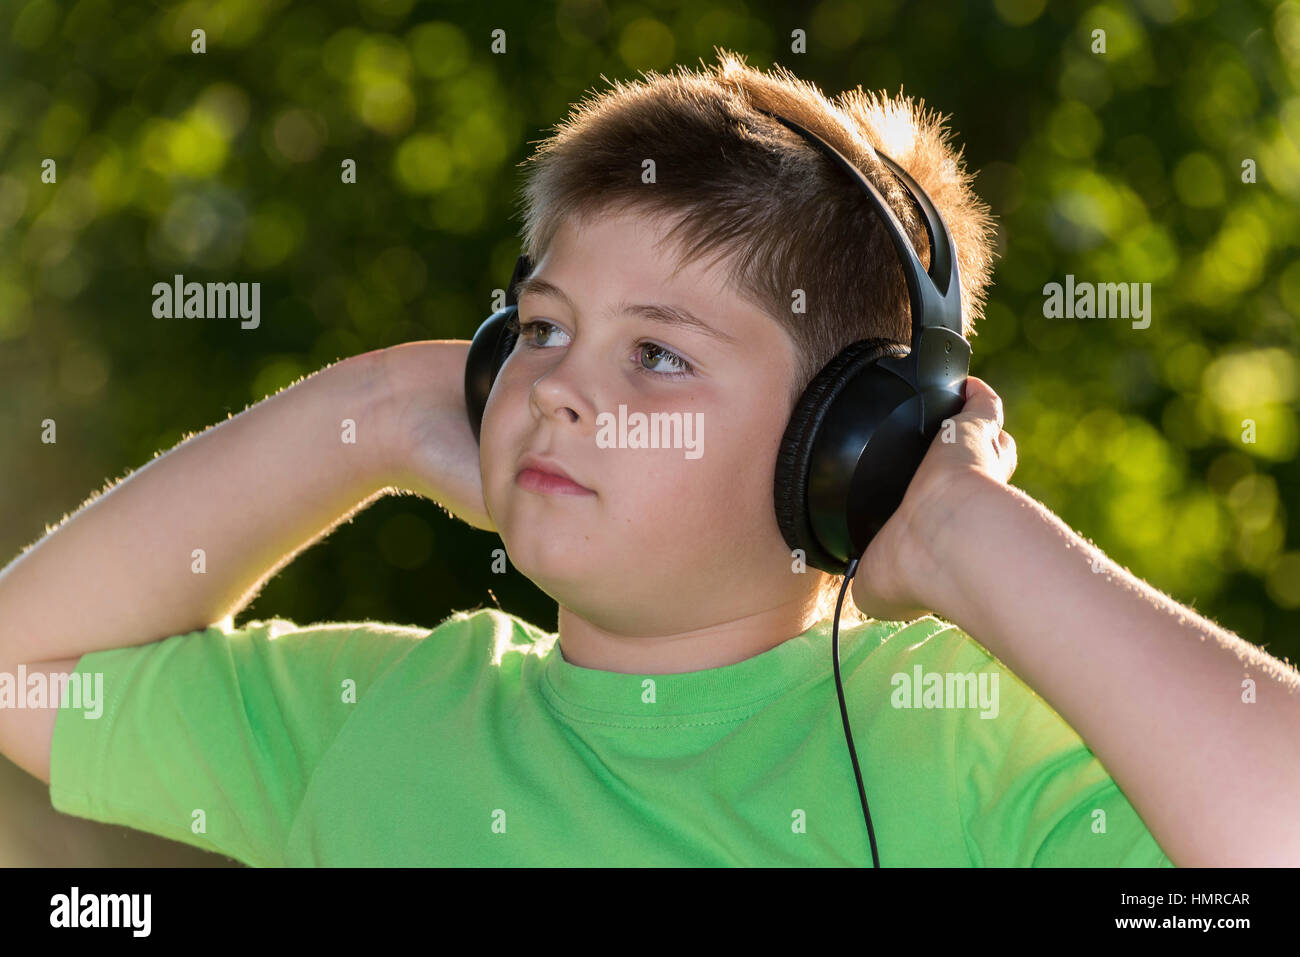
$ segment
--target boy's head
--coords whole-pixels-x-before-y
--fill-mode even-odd
[[[574,614],[623,635],[664,635],[786,606],[825,618],[832,613],[841,579],[811,568],[799,575],[776,524],[772,495],[776,456],[793,405],[814,375],[847,344],[870,336],[910,343],[910,312],[905,280],[887,231],[861,190],[818,150],[757,108],[788,117],[832,144],[871,179],[903,224],[923,264],[930,262],[926,227],[904,190],[872,152],[876,146],[906,169],[931,198],[953,235],[961,271],[965,335],[980,316],[992,266],[992,222],[940,123],[913,103],[850,91],[833,101],[780,67],[766,74],[719,50],[719,66],[626,83],[581,103],[532,157],[523,194],[525,248],[535,267],[520,293],[518,318],[525,330],[498,378],[484,415],[481,444],[485,502],[515,566]],[[623,405],[631,413],[677,413],[702,427],[698,459],[679,448],[604,447],[598,436]],[[548,455],[594,495],[542,494],[516,484],[521,456]],[[697,317],[708,329],[658,321],[639,305],[668,305]]]

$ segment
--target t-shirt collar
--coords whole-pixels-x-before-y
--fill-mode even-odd
[[[581,667],[564,659],[557,637],[543,660],[543,687],[548,699],[557,709],[573,717],[622,716],[652,723],[667,716],[698,715],[750,711],[767,699],[775,697],[810,678],[820,668],[830,668],[831,621],[825,618],[804,632],[744,661],[711,669],[671,674],[629,674]],[[846,642],[846,622],[840,621],[841,661],[852,642]]]

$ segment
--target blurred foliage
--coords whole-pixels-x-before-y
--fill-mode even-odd
[[[796,12],[777,2],[609,4],[596,0],[505,4],[232,0],[160,4],[23,0],[0,5],[0,173],[0,550],[12,557],[91,492],[197,431],[338,358],[410,339],[471,337],[518,252],[513,207],[519,162],[585,91],[644,70],[712,62],[715,44],[741,52],[757,67],[782,63],[831,94],[856,86],[907,92],[948,115],[980,192],[999,218],[1001,258],[971,367],[1002,394],[1021,462],[1014,481],[1139,576],[1282,658],[1300,652],[1300,541],[1297,454],[1300,150],[1300,3],[1135,0],[1129,3],[823,1]],[[434,624],[453,609],[496,603],[552,629],[555,605],[521,576],[490,573],[492,537],[454,522],[432,503],[404,496],[380,501],[285,569],[241,616]],[[247,332],[231,321],[153,319],[151,287],[178,272],[188,280],[262,282],[261,328]],[[1043,318],[1044,284],[1077,281],[1152,283],[1151,327],[1136,330],[1125,320]],[[58,420],[58,444],[38,441],[43,418]],[[789,52],[793,29],[807,30],[807,54]],[[190,52],[192,28],[207,30],[207,53]],[[340,183],[343,160],[356,160],[357,184]],[[57,161],[57,184],[41,183],[41,162]],[[506,30],[507,52],[490,51],[494,29]],[[1092,52],[1095,29],[1106,31],[1106,53]],[[1257,182],[1242,182],[1245,160],[1256,165]]]

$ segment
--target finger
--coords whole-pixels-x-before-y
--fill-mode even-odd
[[[1004,423],[1003,403],[999,395],[984,381],[974,376],[968,376],[966,382],[966,401],[961,414],[968,414],[974,417],[996,423],[996,428],[1000,430]]]
[[[998,437],[998,444],[999,460],[1004,465],[1006,473],[1006,479],[1010,479],[1018,464],[1018,454],[1015,440],[1009,432],[1001,431]]]

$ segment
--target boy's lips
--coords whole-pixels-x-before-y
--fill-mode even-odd
[[[545,491],[575,494],[595,494],[593,490],[576,481],[557,461],[548,457],[527,453],[519,461],[519,470],[516,475],[516,483],[536,491]]]

